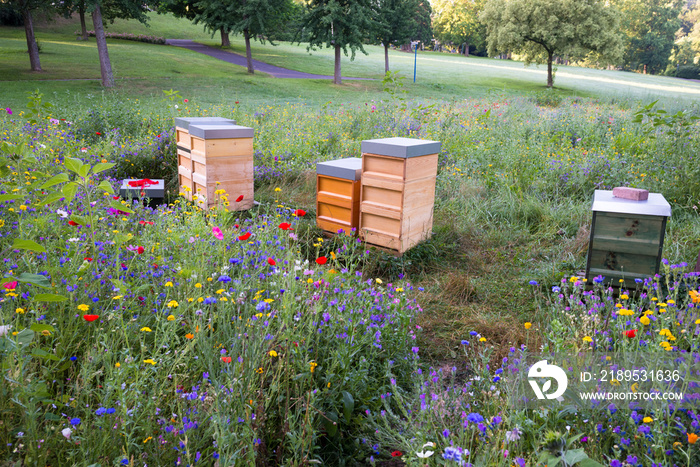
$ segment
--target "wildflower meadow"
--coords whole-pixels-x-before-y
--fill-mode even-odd
[[[417,103],[390,86],[382,97],[364,102],[286,103],[259,106],[237,101],[213,105],[198,103],[172,90],[148,102],[120,94],[84,99],[29,94],[27,108],[0,108],[0,460],[0,465],[175,465],[582,466],[694,466],[700,464],[699,370],[700,296],[694,265],[700,247],[698,106],[531,94],[515,97],[493,93],[478,99]],[[315,225],[315,162],[359,155],[361,140],[397,136],[441,141],[433,237],[399,258],[362,243],[352,231],[326,238]],[[603,278],[583,279],[593,190],[632,185],[663,194],[672,205],[660,274],[637,282],[636,289],[617,288]],[[255,129],[256,206],[249,211],[236,211],[240,193],[218,192],[217,206],[205,212],[179,196],[173,118],[185,116],[223,116]],[[657,380],[651,389],[683,392],[679,400],[528,404],[518,386],[538,355],[593,355],[610,351],[646,362],[661,361],[684,377]],[[165,178],[167,193],[162,205],[120,198],[118,188],[124,178]],[[626,376],[617,374],[596,389],[621,385]]]

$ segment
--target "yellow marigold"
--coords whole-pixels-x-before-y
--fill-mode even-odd
[[[586,336],[581,339],[585,342],[589,343],[592,342],[592,338],[590,336]]]
[[[15,312],[18,314],[23,314],[25,313],[25,309],[23,308],[16,308]]]
[[[85,304],[81,304],[77,306],[78,310],[85,312],[89,310],[89,305]]]
[[[139,330],[142,332],[152,332],[152,330],[148,327],[143,327]]]
[[[270,357],[277,357],[278,355],[278,353],[274,350],[270,350],[268,353]]]
[[[166,287],[173,287],[173,283],[171,281],[167,281],[164,285]]]
[[[176,300],[172,300],[168,302],[167,305],[168,308],[175,308],[179,306],[179,304]]]
[[[310,362],[310,372],[313,373],[314,373],[315,369],[318,365],[318,364],[314,362]]]
[[[530,322],[526,322],[524,325],[525,329],[529,330],[532,326],[532,323]]]
[[[147,359],[143,360],[143,363],[147,363],[153,365],[157,364],[156,363],[153,359]]]
[[[650,319],[646,316],[644,316],[640,318],[640,323],[646,326],[650,324]]]
[[[648,417],[644,417],[643,420],[644,423],[652,423],[653,421],[653,419],[652,418],[647,416]]]
[[[173,321],[175,320],[175,316],[171,314],[172,315],[168,315],[167,320],[169,321]]]

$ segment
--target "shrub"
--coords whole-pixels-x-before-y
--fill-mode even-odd
[[[676,77],[686,79],[700,79],[700,66],[690,65],[684,65],[677,68],[675,75]]]

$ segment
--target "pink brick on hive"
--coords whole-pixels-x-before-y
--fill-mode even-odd
[[[637,201],[644,201],[648,199],[649,195],[649,191],[642,189],[627,187],[614,187],[613,190],[613,196],[619,198],[632,200]]]

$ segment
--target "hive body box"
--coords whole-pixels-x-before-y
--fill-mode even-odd
[[[596,190],[592,207],[593,217],[586,269],[586,276],[589,282],[598,275],[604,276],[607,283],[617,286],[623,284],[618,281],[624,279],[624,287],[636,287],[635,279],[641,279],[658,274],[662,251],[667,218],[671,215],[671,207],[661,194],[651,193],[646,201],[637,201],[613,197],[612,191]]]
[[[191,157],[192,142],[189,132],[190,125],[203,124],[226,124],[235,125],[236,121],[220,117],[189,117],[185,118],[175,118],[176,141],[178,160],[178,174],[180,190],[187,199],[191,201],[193,193],[192,174],[193,167]]]
[[[387,138],[363,141],[361,146],[363,163],[360,202],[360,230],[362,238],[368,243],[403,253],[410,248],[431,235],[438,159],[441,142],[404,138]]]
[[[329,233],[336,233],[341,229],[348,233],[353,229],[359,229],[360,198],[362,159],[358,158],[347,158],[317,164],[317,175],[316,218],[318,227]]]

